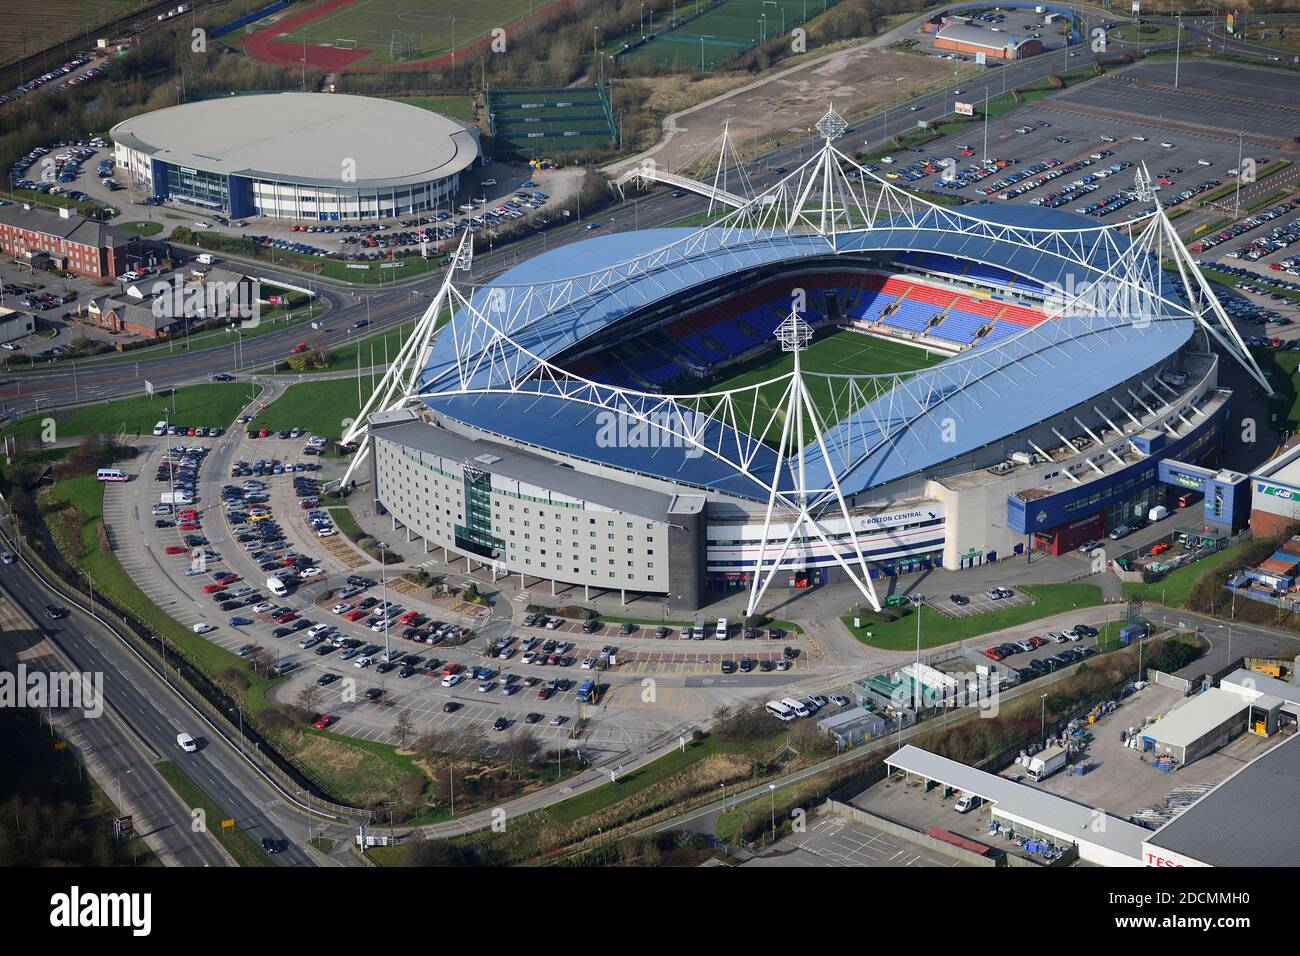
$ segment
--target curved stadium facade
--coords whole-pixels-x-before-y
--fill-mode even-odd
[[[537,257],[468,292],[420,366],[411,402],[370,416],[368,428],[374,495],[409,539],[541,583],[662,596],[676,607],[700,607],[711,592],[751,587],[760,559],[780,589],[837,581],[859,550],[872,578],[942,566],[952,570],[1033,550],[1061,553],[1167,501],[1170,491],[1157,474],[1162,462],[1208,463],[1219,454],[1230,394],[1217,386],[1218,363],[1205,332],[1151,252],[1079,215],[1022,207],[976,205],[954,211],[930,207],[856,228],[809,233],[783,228],[660,229],[592,238]],[[806,421],[805,446],[783,456],[781,398],[793,374],[783,371],[779,331],[793,309],[812,329],[812,351],[916,356],[912,367],[870,374],[802,370],[819,422]],[[1087,277],[1119,275],[1129,299],[1063,310],[1060,292]],[[832,489],[820,495],[819,533],[800,530],[792,503],[808,500],[808,488]]]
[[[169,199],[201,209],[224,211],[233,218],[257,216],[287,220],[340,221],[393,217],[448,206],[460,188],[460,175],[479,161],[478,132],[455,121],[416,107],[371,97],[314,93],[275,93],[204,100],[152,112],[119,123],[111,129],[116,165],[160,199]]]

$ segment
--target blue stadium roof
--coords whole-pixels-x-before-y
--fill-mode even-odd
[[[953,233],[950,213],[936,209],[907,224],[899,222],[837,236],[834,244],[822,236],[720,230],[659,229],[595,237],[550,251],[512,269],[474,292],[471,300],[509,339],[490,334],[462,308],[437,339],[420,381],[430,409],[491,433],[587,460],[733,494],[764,496],[762,486],[709,454],[691,457],[651,426],[646,447],[610,447],[599,439],[601,423],[593,407],[554,395],[552,387],[534,380],[513,394],[481,394],[481,390],[506,387],[537,365],[614,323],[668,297],[738,272],[781,263],[796,267],[801,259],[857,252],[935,252],[997,266],[1042,283],[1077,284],[1111,268],[1128,245],[1123,236],[1105,234],[1083,216],[1023,206],[979,205],[961,211],[993,226],[1037,230],[1038,248],[1027,248],[997,237]],[[824,436],[845,494],[852,494],[954,458],[1057,414],[1159,362],[1182,346],[1194,329],[1191,320],[1170,315],[1139,328],[1121,316],[1108,321],[1076,317],[1057,319],[969,351],[914,375],[909,382],[840,422]],[[714,421],[701,436],[706,445],[728,451],[754,442]],[[804,451],[810,486],[830,483],[820,453],[813,445]],[[467,372],[463,395],[455,374],[456,352],[492,356]],[[750,470],[757,479],[769,482],[776,455],[759,448]],[[1153,259],[1139,266],[1171,301],[1179,298]],[[938,428],[945,418],[956,422],[956,442],[940,441]],[[943,394],[942,404],[924,413],[919,395]],[[689,256],[662,251],[690,243]],[[976,364],[982,374],[962,375]]]

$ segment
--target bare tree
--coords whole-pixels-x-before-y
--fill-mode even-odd
[[[414,726],[408,711],[404,709],[398,715],[393,734],[400,748],[405,748],[414,735]]]
[[[262,676],[269,672],[272,662],[270,653],[264,648],[259,646],[254,648],[249,654],[247,658],[247,662],[255,674]]]
[[[521,727],[510,734],[503,748],[503,754],[508,761],[511,775],[514,775],[516,768],[536,759],[541,749],[541,743],[528,728]]]
[[[303,709],[310,712],[315,713],[321,700],[322,692],[322,688],[314,683],[309,683],[302,688],[299,692],[296,699],[299,706]]]

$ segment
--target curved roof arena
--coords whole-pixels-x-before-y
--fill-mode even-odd
[[[475,133],[458,122],[415,106],[377,98],[339,94],[289,92],[226,97],[188,103],[137,116],[113,126],[109,136],[116,142],[167,163],[223,174],[264,180],[355,188],[381,188],[422,183],[451,176],[471,166],[480,154]],[[346,176],[349,162],[356,179]]]
[[[562,454],[721,492],[762,498],[776,466],[775,451],[715,420],[694,431],[710,450],[746,449],[741,455],[686,455],[666,437],[647,448],[611,448],[600,444],[595,406],[562,394],[553,380],[520,381],[528,371],[611,325],[688,290],[716,283],[727,276],[781,263],[797,269],[802,258],[825,270],[826,257],[856,253],[935,252],[998,266],[1031,280],[1065,287],[1119,272],[1137,276],[1172,304],[1183,300],[1153,257],[1134,258],[1127,238],[1074,214],[1023,207],[978,205],[961,209],[961,217],[985,228],[954,232],[953,211],[933,209],[910,221],[895,220],[833,237],[724,229],[658,229],[588,239],[531,259],[472,292],[471,301],[490,325],[461,307],[438,338],[420,377],[422,399],[432,410],[479,429]],[[1157,302],[1150,322],[1134,322],[1130,316],[1071,316],[1054,319],[966,351],[920,372],[844,418],[823,436],[845,495],[854,494],[939,464],[1039,423],[1121,383],[1175,353],[1193,333],[1194,322],[1177,307]],[[815,445],[804,450],[809,485],[829,482],[826,465]],[[939,438],[944,419],[960,422],[955,441]],[[723,457],[749,460],[748,474],[735,470]],[[793,489],[793,477],[785,467],[778,486]],[[1001,232],[1003,226],[1021,230],[1018,242]],[[606,393],[641,394],[602,385]]]

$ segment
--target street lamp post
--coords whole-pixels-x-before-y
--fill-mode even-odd
[[[1040,744],[1045,743],[1045,702],[1047,694],[1043,693],[1040,698]]]
[[[771,806],[771,842],[775,842],[775,808],[774,806],[775,784],[768,784]]]
[[[1176,90],[1179,86],[1179,75],[1180,55],[1182,24],[1181,15],[1177,18],[1176,35],[1176,46],[1175,69],[1174,86]]]
[[[387,600],[386,595],[386,562],[387,544],[381,541],[377,544],[381,555],[381,600],[386,604]],[[387,607],[384,621],[385,657],[385,662],[388,662],[390,655],[389,632],[389,622],[390,618],[387,614]]]

